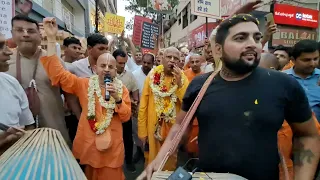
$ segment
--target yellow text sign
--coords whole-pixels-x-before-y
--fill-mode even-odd
[[[119,34],[121,34],[124,29],[125,23],[125,17],[124,17],[109,13],[106,13],[105,15],[104,28],[104,32]]]

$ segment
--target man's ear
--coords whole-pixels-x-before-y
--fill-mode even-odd
[[[222,57],[222,55],[223,49],[221,44],[215,43],[215,51],[214,52],[216,56],[221,57]]]
[[[97,65],[94,65],[92,68],[92,69],[96,74],[97,72]]]

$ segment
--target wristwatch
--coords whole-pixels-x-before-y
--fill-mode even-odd
[[[120,99],[120,100],[115,103],[117,104],[121,104],[122,103],[122,99]]]

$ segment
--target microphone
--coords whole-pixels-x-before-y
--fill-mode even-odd
[[[107,83],[111,83],[112,81],[112,79],[110,75],[108,74],[107,74],[104,79],[105,86],[107,89],[108,84],[107,86]],[[110,95],[109,91],[106,90],[105,93],[105,100],[108,101],[110,100]]]

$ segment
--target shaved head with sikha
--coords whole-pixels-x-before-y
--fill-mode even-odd
[[[279,62],[277,58],[274,54],[268,53],[262,53],[261,55],[260,64],[259,62],[259,67],[261,67],[269,69],[280,70],[280,66]]]
[[[100,84],[104,84],[103,80],[106,75],[110,75],[113,78],[117,77],[116,76],[116,61],[114,57],[109,53],[102,53],[98,58],[96,64],[93,69],[99,77]]]
[[[201,65],[205,59],[203,56],[196,54],[192,55],[190,57],[189,63],[190,61],[190,68],[191,68],[193,72],[197,73],[201,72]]]

